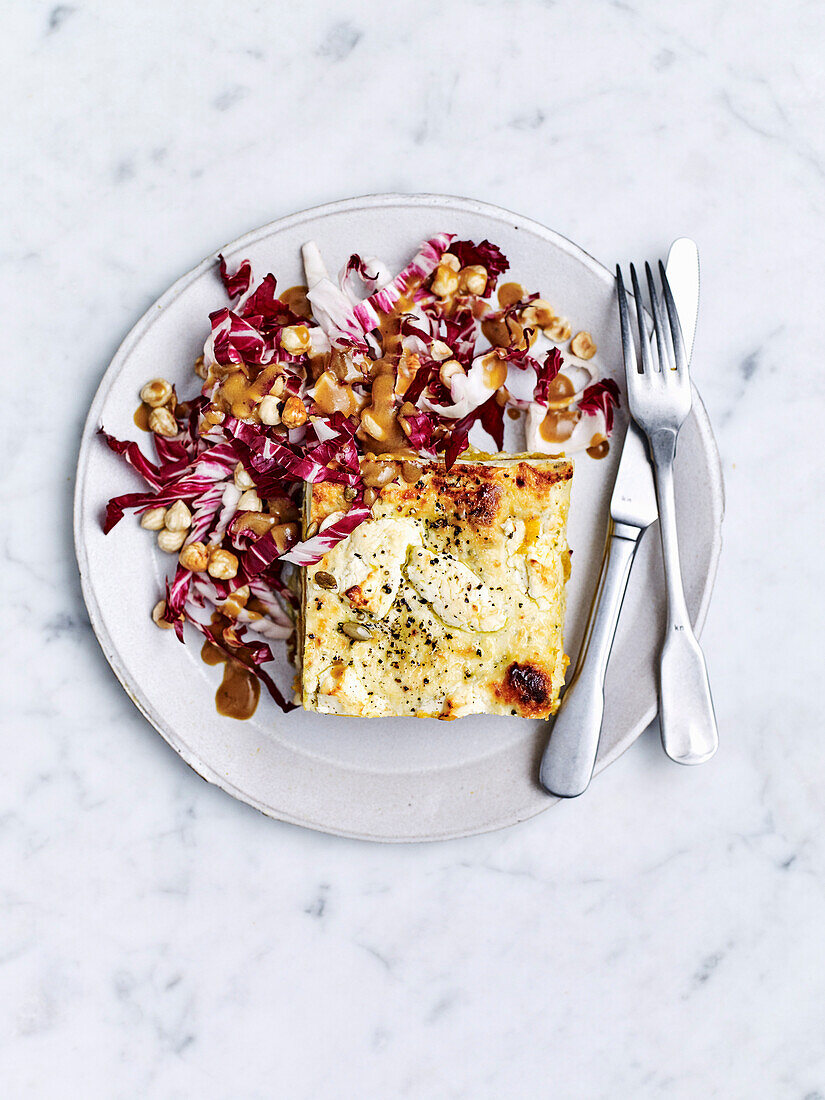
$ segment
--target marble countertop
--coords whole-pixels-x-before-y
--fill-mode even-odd
[[[7,6],[1,275],[7,309],[2,548],[7,632],[2,671],[4,745],[0,854],[0,1080],[6,1097],[391,1098],[819,1098],[825,1097],[825,745],[821,713],[823,453],[825,114],[823,5],[705,0],[696,3],[424,0],[414,10],[367,2],[140,4],[10,2]],[[606,262],[661,254],[682,233],[700,242],[704,286],[693,368],[717,434],[728,491],[723,554],[705,636],[723,744],[711,765],[689,771],[667,763],[652,729],[581,798],[503,833],[430,846],[386,847],[325,837],[265,819],[191,773],[137,713],[102,658],[81,601],[70,535],[73,468],[83,419],[102,372],[126,331],[172,280],[226,240],[283,214],[346,195],[393,190],[462,193],[518,210],[564,233]]]

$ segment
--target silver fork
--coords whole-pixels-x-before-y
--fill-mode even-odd
[[[663,747],[670,758],[682,764],[699,764],[712,757],[718,746],[718,734],[705,660],[690,623],[682,585],[677,536],[673,476],[673,465],[678,433],[692,406],[688,367],[678,315],[663,264],[658,263],[668,323],[662,313],[650,265],[645,264],[658,356],[654,363],[645,322],[641,291],[634,266],[629,265],[639,329],[640,364],[636,359],[629,309],[621,269],[617,267],[618,301],[630,413],[647,439],[655,477],[668,602],[666,632],[660,660],[659,691],[659,715]]]

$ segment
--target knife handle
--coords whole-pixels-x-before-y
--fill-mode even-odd
[[[540,766],[539,782],[550,794],[568,798],[578,796],[586,790],[593,773],[601,730],[604,708],[604,679],[632,563],[642,530],[623,524],[614,524],[609,532],[598,585],[588,621],[575,673],[562,698]]]

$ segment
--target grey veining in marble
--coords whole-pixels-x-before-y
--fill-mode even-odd
[[[780,1098],[818,1100],[825,1096],[825,874],[822,597],[825,215],[825,8],[819,3],[481,0],[406,5],[308,0],[301,4],[10,2],[4,8],[2,219],[4,430],[0,436],[4,618],[0,864],[0,1089],[4,1097],[320,1098]],[[112,676],[87,625],[69,536],[72,477],[81,424],[100,376],[127,329],[178,274],[244,230],[303,207],[346,195],[389,190],[464,193],[521,211],[563,232],[607,263],[661,254],[676,235],[694,236],[702,252],[702,299],[693,370],[718,434],[727,485],[725,548],[705,636],[723,744],[713,764],[691,771],[667,763],[651,730],[584,798],[507,832],[443,845],[383,848],[316,835],[266,820],[196,778],[144,722]]]

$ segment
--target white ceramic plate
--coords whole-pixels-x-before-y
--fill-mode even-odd
[[[107,499],[143,484],[94,434],[100,424],[122,439],[139,436],[132,419],[141,385],[158,374],[176,382],[183,397],[195,390],[191,364],[202,348],[209,312],[226,303],[212,255],[172,286],[132,329],[106,373],[89,412],[79,458],[75,510],[75,537],[83,589],[91,621],[108,661],[133,701],[175,750],[204,778],[274,818],[341,835],[388,841],[434,840],[493,830],[531,817],[554,803],[537,785],[537,758],[550,730],[548,724],[508,717],[473,717],[456,721],[341,718],[296,711],[284,716],[263,692],[254,718],[242,723],[216,714],[214,696],[221,670],[201,663],[198,644],[183,646],[149,619],[170,563],[130,513],[108,537],[102,534],[100,519]],[[272,269],[282,288],[303,281],[299,247],[309,238],[317,239],[332,271],[354,251],[383,258],[400,269],[423,239],[442,229],[476,241],[487,237],[501,247],[512,265],[508,277],[540,291],[574,326],[591,331],[598,345],[601,372],[621,379],[621,354],[612,275],[578,247],[537,223],[492,206],[452,197],[385,195],[348,200],[300,213],[255,230],[223,249],[230,266],[249,256],[258,279]],[[605,721],[597,767],[604,768],[627,748],[656,714],[655,656],[665,622],[657,528],[645,535],[633,571],[607,677]],[[694,411],[681,432],[676,475],[683,571],[688,604],[697,627],[703,623],[719,553],[723,498],[719,459],[703,406],[694,394]],[[567,650],[575,660],[599,567],[607,520],[607,505],[626,421],[621,413],[607,460],[577,459],[568,536],[574,554],[566,628]],[[292,674],[284,659],[279,680],[288,685]]]

